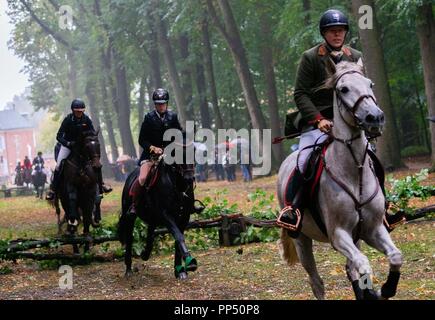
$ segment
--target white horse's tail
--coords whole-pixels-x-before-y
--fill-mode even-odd
[[[278,247],[280,255],[283,261],[287,263],[287,265],[291,266],[299,262],[298,256],[297,253],[296,248],[291,237],[290,237],[285,229],[281,228],[280,234],[280,238],[277,242]]]

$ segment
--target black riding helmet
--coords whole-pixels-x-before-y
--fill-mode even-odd
[[[79,99],[74,99],[71,104],[71,109],[73,110],[84,111],[86,107],[84,101],[83,101]]]
[[[169,99],[169,94],[167,90],[162,88],[157,88],[153,93],[152,98],[155,104],[161,104],[168,103]]]
[[[348,18],[340,11],[335,9],[331,9],[326,11],[325,11],[321,17],[319,24],[319,29],[322,36],[326,28],[332,27],[335,26],[344,26],[348,32],[349,30],[349,25]]]

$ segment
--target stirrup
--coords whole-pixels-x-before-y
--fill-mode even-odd
[[[390,232],[400,225],[405,223],[406,221],[405,212],[401,210],[400,210],[393,215],[388,214],[386,210],[383,219],[384,226],[387,228],[388,232]]]
[[[101,191],[102,189],[102,193],[109,193],[114,189],[109,186],[103,185],[102,184]]]
[[[46,195],[45,199],[49,201],[50,201],[54,200],[55,196],[55,192],[53,190],[49,190]]]
[[[203,202],[197,199],[195,199],[194,202],[194,212],[198,214],[202,213],[205,208],[205,206]],[[199,205],[195,205],[195,203],[199,203]]]
[[[297,208],[294,210],[292,206],[285,206],[280,212],[278,219],[276,220],[276,224],[281,227],[295,232],[297,231],[300,225],[301,219],[301,213],[299,209]],[[289,211],[293,213],[293,210],[296,215],[297,219],[295,224],[291,224],[286,222],[281,221],[283,215]]]

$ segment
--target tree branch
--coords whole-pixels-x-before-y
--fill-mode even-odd
[[[212,2],[212,0],[206,0],[207,4],[207,8],[210,15],[215,25],[220,31],[227,40],[230,41],[230,38],[225,29],[224,25],[222,25],[217,16],[216,11]]]
[[[39,19],[35,13],[29,5],[25,0],[20,0],[20,1],[24,6],[27,10],[36,23],[48,34],[50,35],[57,41],[65,46],[74,50],[78,50],[78,48],[74,47],[63,37],[58,33],[53,30],[46,24],[40,19]]]

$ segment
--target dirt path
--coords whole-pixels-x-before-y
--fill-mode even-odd
[[[173,257],[169,255],[152,256],[151,261],[134,260],[136,271],[132,278],[127,280],[123,277],[124,265],[122,261],[101,264],[97,263],[84,266],[74,266],[74,286],[72,290],[63,290],[58,287],[60,275],[57,269],[42,269],[40,264],[28,261],[19,260],[17,264],[10,262],[0,263],[0,299],[176,299],[313,299],[305,272],[299,264],[290,269],[281,262],[275,243],[259,243],[238,247],[216,248],[205,251],[197,251],[193,253],[199,262],[199,268],[195,273],[191,273],[188,280],[183,282],[175,279],[173,273]],[[404,255],[405,259],[401,281],[399,285],[397,299],[435,299],[435,223],[431,221],[425,221],[414,224],[408,224],[393,232],[393,239]],[[37,236],[52,235],[55,230],[54,211],[36,199],[15,198],[6,200],[0,198],[0,239],[8,234]],[[344,267],[345,259],[326,244],[315,244],[315,252],[319,270],[325,282],[328,299],[354,299],[353,294],[346,277]],[[200,198],[208,196],[213,198],[218,190],[228,189],[225,197],[229,203],[236,203],[241,211],[248,210],[250,205],[247,195],[259,188],[265,189],[269,195],[275,193],[276,176],[255,179],[253,183],[214,181],[198,185],[197,193]],[[375,284],[378,288],[386,278],[388,267],[387,259],[366,246],[363,251],[368,255],[375,273]],[[116,219],[119,208],[119,195],[123,185],[117,184],[114,192],[103,201],[104,219]],[[414,162],[409,168],[395,173],[395,177],[402,177],[418,171],[428,163],[423,160]],[[435,184],[435,173],[424,183]],[[435,202],[434,196],[420,205],[427,205]]]
[[[27,264],[21,261],[17,264],[7,263],[8,267],[12,269],[12,274],[0,275],[0,299],[182,299],[314,299],[300,263],[290,269],[281,262],[275,242],[234,247],[221,248],[194,253],[199,262],[199,269],[194,273],[190,273],[189,279],[185,281],[176,280],[173,275],[172,255],[154,256],[147,263],[137,259],[133,262],[137,272],[128,280],[123,277],[124,265],[122,261],[102,264],[96,263],[85,266],[73,266],[74,286],[72,290],[61,290],[58,286],[60,275],[57,270],[41,270],[36,263]],[[399,285],[397,299],[435,299],[435,236],[434,232],[435,222],[426,222],[402,226],[394,235],[394,240],[404,254],[405,262],[402,271],[402,278]],[[326,244],[316,244],[315,249],[320,274],[324,278],[328,299],[354,299],[344,271],[345,259]],[[387,259],[366,246],[363,251],[368,255],[375,273],[375,284],[378,288],[386,278],[388,267]]]

